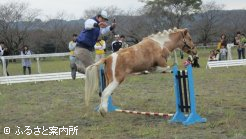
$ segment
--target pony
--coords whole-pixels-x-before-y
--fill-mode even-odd
[[[115,53],[113,53],[107,57],[102,59],[96,63],[89,66],[86,68],[85,91],[85,102],[86,106],[89,106],[89,101],[91,94],[97,92],[99,88],[99,66],[104,63],[104,74],[106,81],[106,87],[103,91],[101,97],[101,102],[99,106],[99,111],[103,117],[107,113],[108,107],[108,98],[113,92],[124,80],[126,76],[131,73],[140,72],[154,67],[157,72],[165,72],[169,67],[167,64],[167,59],[169,55],[174,49],[178,48],[187,53],[188,54],[193,55],[197,54],[197,50],[187,29],[178,29],[172,29],[162,31],[164,32],[159,32],[146,37],[140,42],[130,47],[122,49]]]

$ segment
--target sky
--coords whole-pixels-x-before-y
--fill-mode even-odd
[[[67,16],[67,18],[74,19],[78,19],[84,16],[83,15],[84,10],[89,9],[101,7],[108,7],[113,5],[125,11],[137,9],[143,7],[144,3],[140,2],[138,1],[140,0],[18,0],[20,2],[24,2],[29,4],[29,8],[33,9],[37,9],[40,10],[40,14],[39,18],[41,18],[54,17],[59,13],[64,12]],[[229,10],[234,9],[246,9],[246,4],[245,0],[216,0],[214,1],[218,4],[223,4],[226,6],[223,8]],[[1,0],[0,3],[1,4],[12,1],[16,2],[17,0]],[[202,0],[203,2],[207,2],[212,0]]]

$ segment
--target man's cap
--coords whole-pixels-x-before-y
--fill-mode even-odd
[[[106,20],[108,20],[108,15],[106,11],[104,10],[103,9],[99,15],[100,16]]]
[[[117,34],[113,36],[116,38],[119,38],[120,36],[121,35]]]

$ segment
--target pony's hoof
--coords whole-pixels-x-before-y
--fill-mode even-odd
[[[107,112],[102,106],[101,108],[100,106],[99,111],[102,117],[105,117]]]
[[[100,111],[101,116],[104,117],[106,116],[106,112],[104,111]]]

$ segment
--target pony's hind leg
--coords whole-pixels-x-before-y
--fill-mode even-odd
[[[102,116],[105,116],[107,111],[108,111],[108,99],[109,97],[112,93],[117,87],[119,84],[117,81],[114,81],[112,82],[106,87],[102,93],[101,102],[99,109],[99,113],[100,112]]]

